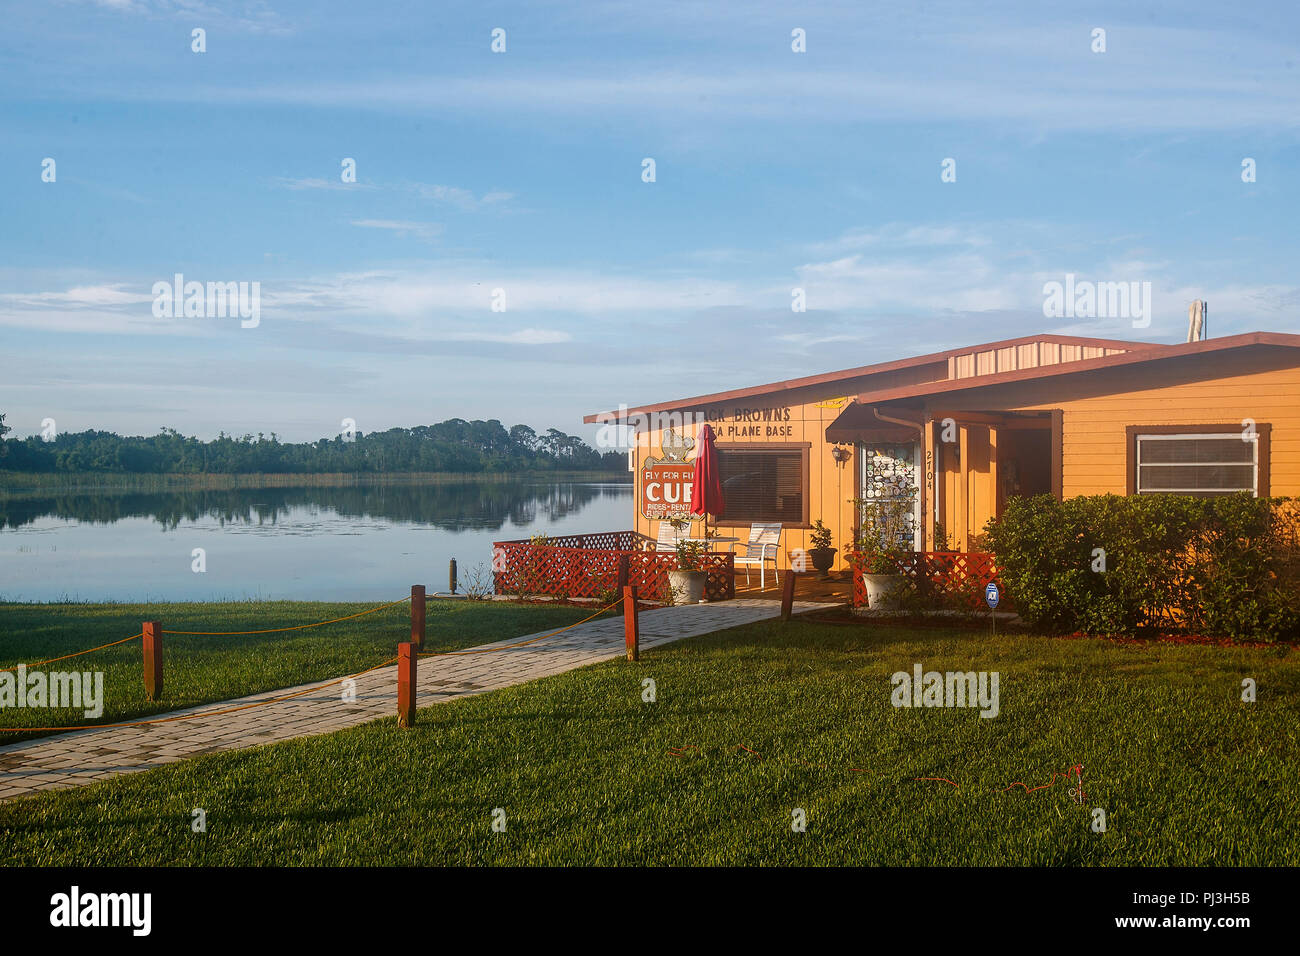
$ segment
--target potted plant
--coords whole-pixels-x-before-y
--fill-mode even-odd
[[[815,523],[810,534],[810,542],[811,546],[808,550],[809,557],[814,568],[822,574],[822,580],[830,580],[829,572],[838,549],[831,546],[832,534],[820,518]]]
[[[910,542],[912,534],[912,502],[916,489],[912,488],[900,497],[877,500],[857,500],[862,518],[855,545],[860,555],[861,567],[870,610],[899,610],[901,605],[902,592],[906,577],[901,571],[902,563],[911,549],[905,546]]]
[[[678,568],[668,572],[669,585],[673,596],[673,603],[693,604],[702,601],[705,592],[706,580],[706,573],[702,568],[702,559],[706,546],[705,542],[679,539],[676,546]]]

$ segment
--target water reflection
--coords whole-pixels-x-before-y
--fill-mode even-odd
[[[9,496],[0,501],[0,600],[35,601],[61,600],[128,601],[279,599],[348,600],[394,599],[413,583],[445,589],[448,559],[456,558],[464,574],[490,565],[493,540],[615,530],[632,527],[631,484],[534,479],[490,480],[315,487],[149,492],[114,490]],[[196,549],[204,551],[204,571],[193,571]]]
[[[15,498],[0,501],[0,530],[21,528],[47,516],[89,524],[111,524],[127,518],[147,517],[171,531],[185,522],[213,519],[220,525],[275,526],[292,513],[305,509],[311,515],[329,511],[338,517],[420,523],[447,530],[499,530],[508,525],[531,525],[539,521],[553,522],[579,512],[597,498],[625,499],[629,491],[626,484],[563,482],[550,483],[466,481],[440,484],[293,488],[266,488],[165,492],[89,492]]]

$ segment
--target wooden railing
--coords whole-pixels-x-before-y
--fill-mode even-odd
[[[632,551],[642,550],[649,545],[653,545],[654,539],[635,531],[612,531],[587,534],[546,536],[546,546],[553,547],[599,550]],[[511,541],[495,542],[494,547],[498,545],[526,545],[532,543],[530,539],[520,539]]]
[[[655,541],[633,530],[549,537],[544,545],[528,540],[500,541],[493,543],[493,582],[497,594],[547,595],[571,598],[597,598],[617,593],[624,583],[636,586],[640,595],[649,600],[664,600],[668,590],[668,572],[678,568],[676,553],[653,551]],[[734,554],[705,552],[700,559],[701,569],[706,572],[705,596],[711,601],[735,597]]]
[[[951,608],[967,610],[986,609],[984,590],[989,580],[998,583],[1001,593],[1000,610],[1007,610],[1011,603],[999,577],[994,555],[981,552],[910,552],[901,559],[893,572],[905,575],[905,589],[933,608]],[[867,605],[867,594],[862,575],[863,556],[855,551],[848,556],[847,561],[853,572],[853,605],[860,608]]]

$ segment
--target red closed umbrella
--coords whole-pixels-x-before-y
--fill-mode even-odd
[[[707,514],[719,515],[725,510],[725,500],[719,470],[713,429],[706,423],[700,429],[694,468],[690,510],[692,514],[705,516],[706,532],[707,536]]]

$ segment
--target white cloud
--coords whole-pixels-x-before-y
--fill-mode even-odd
[[[557,344],[571,341],[573,337],[570,333],[553,329],[526,328],[510,333],[503,333],[470,331],[440,335],[438,339],[449,341],[472,341],[521,345],[534,345]]]
[[[1042,223],[976,223],[952,227],[920,223],[849,230],[837,238],[805,247],[830,253],[764,273],[742,258],[729,269],[726,258],[696,267],[635,273],[565,268],[524,268],[477,260],[440,260],[365,271],[261,280],[262,326],[294,339],[305,326],[316,326],[314,347],[333,348],[356,336],[370,336],[378,349],[393,341],[545,345],[577,340],[629,358],[638,354],[625,329],[650,322],[665,335],[683,329],[732,352],[774,342],[809,355],[840,343],[893,340],[930,344],[929,322],[964,341],[998,338],[1009,328],[1043,331],[1052,324],[1042,317],[1043,283],[1074,273],[1079,280],[1152,282],[1156,324],[1164,329],[1185,319],[1187,301],[1208,298],[1216,334],[1253,329],[1295,329],[1300,286],[1276,281],[1240,282],[1222,265],[1212,272],[1198,263],[1172,262],[1133,247],[1108,258],[1076,254],[1039,240]],[[152,277],[132,281],[81,276],[63,286],[47,275],[45,289],[0,293],[0,325],[58,332],[93,330],[203,336],[221,333],[219,323],[155,319],[150,312]],[[357,219],[355,226],[428,239],[437,225],[413,220]],[[806,289],[808,313],[790,313],[792,288]],[[16,272],[5,281],[9,288],[32,279]],[[505,312],[492,311],[498,289],[504,291]]]
[[[474,211],[508,202],[513,198],[513,193],[497,190],[487,192],[477,198],[472,191],[463,188],[441,185],[415,183],[410,185],[422,198],[436,202],[450,204],[467,211]]]
[[[267,33],[278,34],[288,32],[288,27],[281,17],[262,0],[246,0],[238,4],[226,3],[219,6],[199,0],[90,0],[92,5],[123,13],[158,16],[165,15],[188,18],[203,17],[203,26],[214,24],[253,33]]]
[[[306,177],[300,178],[280,177],[275,182],[282,187],[294,191],[318,190],[337,191],[366,190],[387,190],[413,194],[424,200],[454,207],[463,211],[472,212],[502,207],[515,198],[515,194],[504,190],[490,190],[479,195],[468,189],[454,186],[413,182],[409,183],[389,184],[371,182],[344,183],[341,179],[335,180],[318,177]]]
[[[0,302],[8,302],[16,306],[37,308],[49,306],[85,307],[89,308],[130,305],[145,302],[152,302],[153,295],[129,291],[124,288],[125,282],[116,284],[76,287],[61,292],[20,293],[0,295]]]
[[[342,191],[361,190],[371,190],[377,188],[375,185],[366,183],[344,183],[341,179],[335,180],[316,177],[300,178],[291,178],[281,177],[276,180],[278,184],[288,189],[296,191],[307,190],[338,190]]]
[[[454,314],[491,313],[494,289],[504,289],[507,312],[543,312],[576,313],[590,316],[634,310],[686,311],[717,306],[741,306],[755,303],[758,288],[741,283],[689,277],[661,279],[649,276],[627,276],[559,270],[529,270],[504,268],[485,263],[471,262],[400,270],[350,273],[263,288],[264,307],[291,306],[298,312],[314,310],[376,314],[412,319],[435,313]]]
[[[391,231],[401,236],[411,236],[426,241],[430,241],[443,230],[439,224],[402,220],[372,219],[352,220],[351,225],[359,227]]]
[[[1045,129],[1165,130],[1176,129],[1218,130],[1263,126],[1290,130],[1300,124],[1300,90],[1285,70],[1269,61],[1254,64],[1260,75],[1244,75],[1238,62],[1162,61],[1176,76],[1162,77],[1154,66],[1115,63],[1091,77],[1080,75],[1077,63],[1066,80],[1061,74],[1059,51],[1040,57],[1030,45],[1019,62],[1002,63],[1000,70],[968,73],[969,60],[939,68],[918,80],[911,64],[874,61],[871,68],[796,71],[739,69],[724,72],[664,71],[661,65],[626,64],[620,76],[601,71],[502,76],[422,75],[304,86],[282,82],[135,92],[133,97],[395,110],[420,114],[445,111],[522,110],[548,114],[636,111],[676,116],[684,114],[778,120],[795,117],[802,121],[840,124],[876,121],[1006,121],[1031,123]]]
[[[849,230],[836,239],[810,244],[809,250],[818,253],[831,253],[884,246],[891,248],[918,248],[947,246],[986,247],[995,240],[987,232],[964,226],[948,225],[941,226],[892,223],[874,228],[862,228]]]

